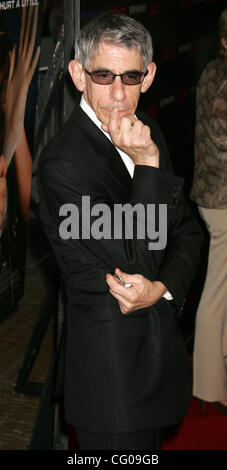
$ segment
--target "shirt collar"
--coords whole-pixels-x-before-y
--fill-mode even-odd
[[[102,129],[102,122],[98,119],[96,114],[95,112],[87,102],[84,97],[82,94],[80,105],[83,110],[90,118],[99,128],[110,140],[110,137],[109,133],[108,133]]]
[[[80,105],[83,110],[88,116],[98,127],[106,136],[109,140],[113,143],[111,139],[110,134],[102,129],[102,122],[97,118],[96,114],[89,104],[85,100],[83,95],[82,95],[80,103]],[[121,157],[128,170],[129,174],[133,177],[135,164],[134,163],[132,159],[124,152],[118,148],[113,144],[117,150]],[[136,116],[135,117],[137,120]]]

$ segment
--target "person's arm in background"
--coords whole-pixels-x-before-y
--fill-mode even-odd
[[[0,158],[0,235],[3,224],[4,220],[5,209],[6,201],[6,180],[7,166],[5,158],[2,155]]]
[[[34,7],[34,11],[30,8],[27,15],[26,8],[23,9],[22,18],[22,22],[19,46],[14,45],[10,59],[10,68],[6,94],[5,115],[5,133],[3,147],[3,152],[8,166],[9,165],[15,151],[24,131],[24,119],[27,96],[29,86],[38,62],[40,48],[37,48],[34,58],[32,59],[36,34],[37,25],[38,7]],[[26,17],[28,15],[27,24],[26,22]]]
[[[28,220],[30,202],[31,181],[32,177],[32,160],[30,151],[26,137],[24,128],[16,148],[14,155],[15,168],[17,184],[19,203],[20,212],[23,219],[26,224]]]
[[[213,125],[211,128],[212,130],[213,126],[215,130],[214,137],[211,130],[211,136],[215,143],[218,152],[223,152],[222,159],[225,160],[227,159],[227,76],[226,78],[220,87],[217,91],[217,95],[213,105],[212,116]]]
[[[23,8],[20,39],[18,47],[14,45],[10,60],[10,68],[6,94],[5,115],[5,131],[3,147],[3,154],[9,167],[13,155],[15,164],[20,209],[23,220],[27,223],[29,210],[32,169],[32,160],[30,151],[26,137],[24,126],[24,120],[26,103],[28,90],[39,59],[40,48],[37,48],[33,59],[34,47],[37,27],[38,7],[31,8]]]

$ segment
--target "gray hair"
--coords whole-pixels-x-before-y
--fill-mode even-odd
[[[130,49],[137,49],[142,56],[144,69],[153,59],[153,51],[151,35],[145,27],[134,19],[123,14],[112,14],[106,13],[96,17],[84,25],[77,36],[75,43],[75,59],[82,63],[86,68],[92,59],[98,46],[101,41],[110,42],[115,45],[121,45]]]

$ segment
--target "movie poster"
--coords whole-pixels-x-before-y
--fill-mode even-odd
[[[17,0],[13,1],[0,1],[0,94],[1,98],[0,107],[0,316],[11,310],[23,295],[24,287],[25,256],[28,218],[29,214],[32,170],[32,141],[36,99],[37,83],[37,68],[39,60],[40,50],[39,45],[42,2],[35,0]]]

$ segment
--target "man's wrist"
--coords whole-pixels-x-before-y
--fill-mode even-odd
[[[160,281],[155,281],[154,280],[153,285],[156,289],[160,291],[161,295],[164,295],[167,291],[167,287]]]
[[[159,168],[159,153],[156,155],[150,156],[140,159],[134,159],[134,164],[137,165],[149,166],[152,167]]]
[[[157,302],[167,291],[167,289],[165,285],[160,281],[154,281],[153,283],[152,281],[151,297],[151,301],[152,301],[151,305]]]

